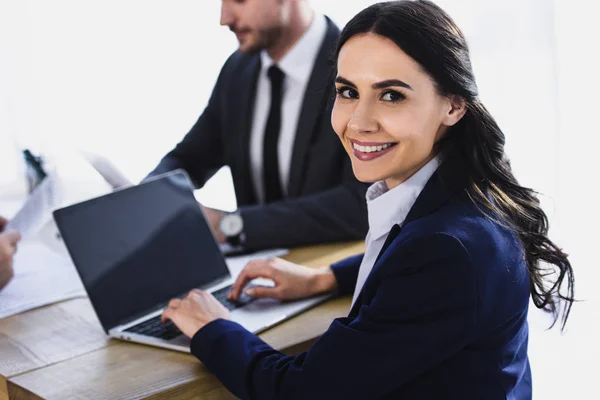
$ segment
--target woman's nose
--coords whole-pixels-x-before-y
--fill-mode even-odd
[[[358,104],[354,110],[351,118],[348,123],[348,127],[349,129],[358,133],[367,134],[372,133],[377,131],[379,126],[373,114],[371,109],[366,105]]]

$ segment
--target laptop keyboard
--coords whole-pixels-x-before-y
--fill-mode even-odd
[[[256,299],[249,296],[242,292],[238,300],[234,301],[231,301],[226,298],[231,290],[232,284],[212,293],[212,295],[230,311],[243,306],[251,302]],[[246,289],[253,286],[254,285],[247,285]]]
[[[164,324],[161,321],[161,315],[157,316],[125,330],[125,332],[137,333],[137,334],[159,338],[166,340],[170,340],[182,334],[180,330],[170,321],[169,321]]]
[[[125,332],[129,332],[163,339],[164,340],[170,340],[182,334],[180,330],[170,321],[164,324],[161,321],[161,315],[157,316],[125,330]],[[242,292],[239,300],[235,301],[228,300],[227,297],[231,289],[231,284],[211,294],[230,311],[243,306],[255,300]]]

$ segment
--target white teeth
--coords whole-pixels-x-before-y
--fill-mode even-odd
[[[381,151],[386,149],[390,147],[392,144],[387,144],[376,146],[363,146],[356,144],[358,143],[353,143],[353,147],[354,149],[364,153],[368,153],[372,152]]]

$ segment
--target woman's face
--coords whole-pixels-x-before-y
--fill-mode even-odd
[[[369,182],[384,180],[390,189],[406,180],[435,156],[434,145],[445,133],[447,127],[457,122],[464,113],[464,102],[439,95],[430,76],[422,70],[419,64],[407,55],[391,40],[375,34],[366,34],[353,37],[344,44],[339,54],[336,87],[337,94],[332,114],[332,125],[352,160],[354,174],[360,181]]]

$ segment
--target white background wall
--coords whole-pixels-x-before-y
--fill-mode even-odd
[[[169,1],[147,0],[0,0],[0,191],[15,187],[24,174],[18,148],[24,146],[49,153],[69,147],[91,150],[106,156],[132,180],[141,179],[193,124],[204,107],[223,61],[237,46],[229,30],[218,25],[220,6],[219,0],[185,0]],[[521,0],[495,1],[439,0],[440,4],[457,20],[469,41],[482,98],[507,135],[507,150],[519,181],[542,192],[542,202],[551,219],[553,238],[570,253],[577,276],[578,297],[586,301],[575,306],[567,333],[562,336],[556,331],[544,332],[545,320],[539,312],[531,312],[532,331],[530,349],[536,395],[535,399],[600,399],[600,390],[596,389],[600,313],[597,264],[593,250],[597,245],[596,182],[598,169],[594,162],[600,140],[596,119],[600,86],[596,77],[600,66],[594,49],[598,47],[597,3],[583,0]],[[352,15],[373,2],[362,0],[312,0],[313,6],[342,26]],[[232,190],[226,170],[210,183],[200,196],[210,205],[234,208]]]

